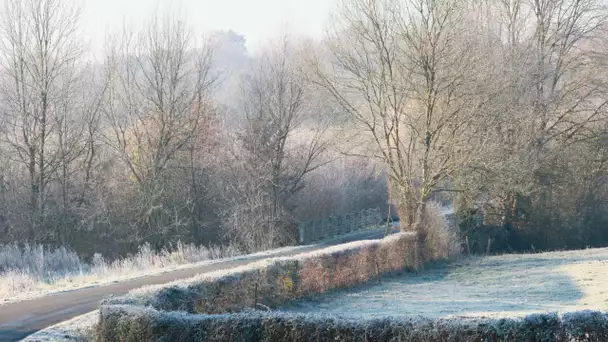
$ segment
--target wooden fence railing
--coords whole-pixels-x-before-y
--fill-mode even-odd
[[[358,212],[336,216],[331,216],[320,220],[304,222],[299,225],[299,240],[300,244],[306,244],[326,239],[343,235],[349,233],[363,230],[376,228],[382,224],[383,217],[379,209],[369,209]]]

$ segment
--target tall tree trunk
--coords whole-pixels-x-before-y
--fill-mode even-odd
[[[39,184],[37,179],[36,164],[36,156],[35,149],[30,145],[29,152],[28,170],[30,181],[30,217],[28,237],[30,240],[34,241],[36,237],[36,228],[38,220],[38,208]]]

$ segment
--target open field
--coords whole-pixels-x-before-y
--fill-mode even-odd
[[[521,316],[532,313],[551,312],[564,312],[582,310],[608,310],[608,249],[587,249],[589,250],[522,255],[510,255],[468,258],[454,263],[430,267],[419,276],[411,274],[383,279],[381,283],[333,293],[310,300],[298,302],[284,310],[289,312],[326,313],[347,318],[408,317],[423,316],[429,318],[436,318],[456,316],[477,317],[492,317]]]

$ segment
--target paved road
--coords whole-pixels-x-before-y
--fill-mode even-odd
[[[122,295],[133,289],[147,285],[162,284],[176,280],[190,277],[203,273],[249,264],[269,256],[260,256],[249,259],[220,262],[194,268],[178,270],[163,274],[134,279],[108,285],[81,289],[67,292],[63,292],[35,299],[10,304],[0,305],[0,341],[15,341],[23,338],[39,330],[97,309],[100,301],[110,295]],[[352,235],[346,238],[333,240],[331,244],[343,243],[349,241],[377,238],[382,236],[382,231],[372,231],[359,235]],[[294,255],[326,247],[329,244],[316,245],[274,255],[272,257]]]

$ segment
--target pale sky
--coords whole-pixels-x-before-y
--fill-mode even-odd
[[[185,14],[196,33],[202,34],[211,30],[231,30],[246,35],[248,49],[253,52],[270,39],[276,38],[287,29],[290,33],[315,37],[322,37],[326,21],[331,10],[335,4],[335,0],[82,0],[84,4],[83,26],[91,44],[93,50],[100,50],[107,28],[116,29],[124,22],[137,26],[154,14],[158,8],[167,8],[178,9]]]

